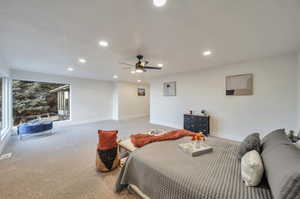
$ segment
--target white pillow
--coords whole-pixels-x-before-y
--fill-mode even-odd
[[[241,162],[241,170],[242,180],[245,182],[246,186],[258,186],[261,181],[263,175],[264,169],[262,159],[260,155],[256,150],[253,150],[248,152],[242,157]]]

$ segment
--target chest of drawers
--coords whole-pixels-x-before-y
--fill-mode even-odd
[[[185,114],[184,117],[184,129],[194,132],[202,132],[206,135],[209,135],[210,133],[210,118],[209,116],[195,115]]]

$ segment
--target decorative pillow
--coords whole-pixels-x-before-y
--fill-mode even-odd
[[[255,150],[259,153],[261,152],[260,147],[260,140],[259,133],[254,133],[246,137],[240,145],[238,154],[238,158],[240,159],[244,156],[243,155],[250,151]]]
[[[290,142],[288,137],[286,133],[285,134],[285,129],[279,129],[275,130],[271,132],[267,135],[263,137],[262,141],[262,145],[267,143],[270,144],[274,145],[283,144],[288,144],[292,143]]]
[[[274,199],[296,199],[300,198],[300,152],[298,148],[290,142],[285,134],[277,134],[277,136],[271,136],[268,142],[263,143],[263,150],[261,154],[263,160],[265,171],[266,176]],[[280,136],[283,139],[279,140]]]
[[[99,138],[97,150],[96,159],[96,165],[97,169],[104,172],[109,171],[117,167],[119,167],[118,166],[120,162],[118,146],[117,139],[117,135],[118,131],[107,131],[99,130],[98,132]]]
[[[246,186],[256,186],[260,183],[264,172],[264,168],[262,160],[259,153],[255,150],[251,150],[253,151],[248,152],[242,157],[241,162],[241,170],[242,180],[245,182]]]

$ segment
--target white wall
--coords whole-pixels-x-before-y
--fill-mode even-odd
[[[119,98],[118,87],[118,83],[116,83],[118,82],[114,83],[113,88],[113,119],[115,120],[119,120],[119,100],[118,102]]]
[[[0,75],[5,76],[9,76],[10,75],[10,71],[8,67],[2,66],[0,63]]]
[[[258,131],[264,135],[274,129],[279,128],[296,129],[297,106],[296,81],[297,59],[295,55],[290,55],[249,62],[230,66],[203,70],[197,72],[182,74],[156,79],[151,82],[151,95],[150,100],[151,104],[150,117],[151,123],[154,123],[179,128],[183,128],[183,114],[191,110],[200,112],[203,109],[207,110],[212,117],[211,124],[211,130],[212,134],[226,138],[240,140],[250,133]],[[254,95],[250,96],[225,96],[225,76],[230,75],[242,74],[245,73],[253,73],[254,77]],[[162,96],[162,87],[163,83],[169,81],[177,81],[177,97],[166,97]]]
[[[297,121],[298,125],[298,130],[300,130],[300,53],[299,51],[298,58],[298,67],[297,82],[298,90],[297,92],[298,96],[297,100],[298,108],[298,118],[297,116],[298,123]]]
[[[116,109],[114,115],[114,119],[117,119],[122,120],[135,118],[149,116],[149,102],[149,93],[150,95],[149,89],[149,85],[143,84],[138,84],[123,82],[119,82],[115,84],[115,92],[117,96],[115,96],[115,100],[116,104],[113,106],[117,108]],[[146,95],[144,96],[138,96],[137,93],[138,88],[145,88],[146,90]]]
[[[11,74],[13,79],[27,80],[49,82],[62,83],[66,83],[71,84],[71,121],[64,122],[60,124],[78,124],[91,122],[103,120],[112,119],[113,101],[113,82],[94,80],[77,78],[37,73],[29,72],[22,71],[12,70]]]

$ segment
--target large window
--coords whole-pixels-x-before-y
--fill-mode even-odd
[[[62,84],[28,81],[14,80],[12,85],[13,99],[13,111],[14,125],[18,125],[32,120],[40,120],[40,119],[56,121],[69,120],[70,118],[70,86],[67,84]]]

